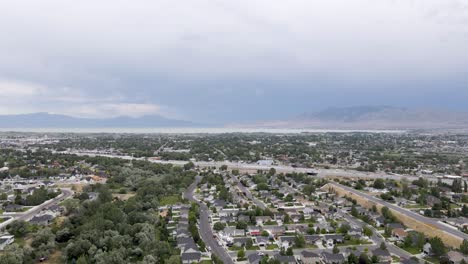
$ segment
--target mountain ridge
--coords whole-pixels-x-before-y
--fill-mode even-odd
[[[299,128],[352,129],[440,129],[451,129],[468,128],[468,112],[460,112],[445,110],[414,108],[409,108],[390,106],[353,106],[349,107],[334,107],[315,112],[306,112],[288,119],[263,121],[247,125],[253,127],[284,128]]]
[[[201,125],[189,121],[172,119],[166,118],[159,115],[147,115],[139,117],[133,117],[121,116],[110,118],[83,118],[57,114],[53,114],[45,112],[10,115],[0,115],[0,127],[3,128],[107,128],[111,127],[120,128],[138,128],[161,127],[196,127]]]

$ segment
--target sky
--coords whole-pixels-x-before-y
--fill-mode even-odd
[[[415,108],[440,108],[468,112],[468,0],[294,0],[282,1],[260,0],[195,0],[185,1],[163,0],[102,0],[98,1],[44,0],[0,1],[0,114],[45,112],[75,116],[104,118],[124,115],[134,117],[157,114],[167,117],[202,122],[236,122],[287,118],[331,107],[363,105],[388,105]]]

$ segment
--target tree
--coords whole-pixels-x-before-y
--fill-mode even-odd
[[[238,251],[237,254],[237,260],[239,261],[244,260],[245,256],[245,254],[244,249],[242,249]]]
[[[250,249],[253,248],[253,243],[252,239],[248,239],[246,243],[246,247],[248,251]]]
[[[297,248],[303,248],[305,245],[306,244],[304,236],[301,234],[297,234],[295,237],[294,243]]]
[[[438,257],[444,255],[446,250],[444,244],[440,238],[438,237],[434,237],[430,239],[429,242],[431,246],[431,250],[434,255]]]
[[[293,248],[292,247],[288,247],[288,249],[286,251],[286,255],[289,256],[293,256],[294,255],[293,250]]]
[[[21,237],[28,233],[29,231],[29,225],[27,222],[20,220],[16,220],[11,223],[12,224],[7,225],[6,230],[7,228],[8,232],[16,237]]]
[[[243,230],[247,229],[248,224],[244,221],[238,221],[236,225],[236,228],[239,229],[243,229]]]
[[[7,200],[8,197],[6,193],[1,193],[0,196],[0,200],[4,200],[2,201]]]
[[[85,255],[81,255],[83,256],[80,256],[76,262],[76,264],[87,264],[88,262],[88,261]]]
[[[270,168],[268,174],[270,176],[272,176],[276,174],[276,169],[274,168]]]
[[[385,183],[383,179],[379,178],[375,180],[373,184],[373,187],[377,189],[384,189],[385,187]]]
[[[368,237],[370,237],[374,234],[373,233],[372,229],[368,226],[364,226],[363,229],[363,234]]]
[[[381,242],[380,247],[380,249],[385,250],[387,249],[387,247],[385,243],[386,242]]]
[[[228,166],[224,164],[220,166],[220,170],[222,171],[226,171],[228,168]]]
[[[460,246],[460,251],[464,254],[468,254],[468,240],[466,239],[465,238]]]
[[[372,262],[369,259],[369,258],[366,253],[362,253],[359,257],[359,259],[358,263],[361,264],[368,264]]]
[[[348,264],[357,264],[359,263],[359,259],[355,254],[351,252],[348,256],[347,260],[348,262]]]
[[[360,214],[359,213],[356,207],[353,205],[351,209],[351,214],[352,216],[356,217]]]
[[[181,256],[176,255],[172,255],[167,261],[164,262],[167,264],[178,264],[182,263],[182,261],[180,257]]]
[[[338,247],[336,246],[338,245],[334,245],[332,252],[335,254],[338,254],[340,251]]]
[[[194,168],[195,166],[196,165],[192,162],[187,162],[189,163],[184,164],[184,170],[189,170]]]
[[[284,223],[287,224],[291,222],[291,220],[288,214],[285,214],[284,219]]]
[[[225,226],[225,224],[220,222],[216,222],[213,227],[215,229],[213,230],[219,231],[224,230]]]

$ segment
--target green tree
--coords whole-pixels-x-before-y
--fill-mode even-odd
[[[445,254],[446,249],[443,242],[442,241],[439,237],[434,237],[428,240],[431,246],[431,250],[434,255],[438,257],[439,257]]]
[[[213,227],[215,229],[213,230],[219,231],[224,230],[225,226],[225,224],[220,222],[216,222]]]
[[[464,254],[468,255],[468,240],[466,239],[465,238],[460,246],[460,251]]]
[[[20,220],[16,220],[14,221],[6,227],[7,231],[11,234],[18,238],[22,237],[29,232],[29,225],[27,222]]]
[[[237,254],[237,260],[239,261],[244,260],[245,256],[245,252],[244,249],[242,249],[238,251]]]
[[[338,245],[334,245],[332,252],[335,254],[338,254],[340,251],[338,247],[336,246]]]
[[[304,236],[301,234],[296,234],[294,242],[294,244],[297,248],[301,248],[305,247],[305,243],[306,244]]]
[[[372,229],[368,226],[364,226],[363,229],[363,234],[368,237],[370,237],[374,234],[373,233]]]
[[[243,229],[243,230],[247,229],[248,224],[244,221],[238,221],[236,225],[236,228],[239,229]]]
[[[385,183],[383,179],[379,178],[375,180],[373,184],[373,187],[377,189],[384,189],[385,187]]]
[[[184,170],[189,170],[194,168],[195,166],[196,165],[192,162],[187,162],[189,163],[184,164]]]
[[[348,262],[348,264],[357,264],[359,263],[359,259],[354,253],[350,253],[348,256],[347,260]]]

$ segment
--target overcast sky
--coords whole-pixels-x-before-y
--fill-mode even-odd
[[[122,1],[116,0],[82,1],[70,0],[21,0],[17,1],[0,1],[0,114],[47,112],[86,117],[105,117],[121,115],[137,116],[151,114],[197,121],[220,122],[282,118],[329,107],[361,105],[389,105],[411,107],[430,107],[468,110],[468,0],[303,0],[274,1],[270,0],[194,0],[186,1],[136,0]]]

